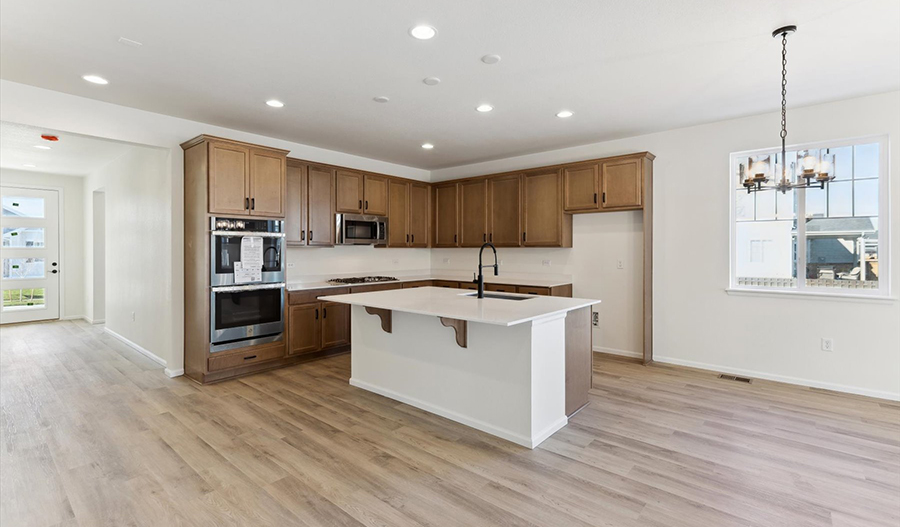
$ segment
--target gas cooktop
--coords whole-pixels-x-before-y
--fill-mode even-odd
[[[381,276],[367,276],[365,277],[359,277],[337,278],[328,280],[328,283],[334,285],[346,285],[379,282],[397,281],[397,277]]]

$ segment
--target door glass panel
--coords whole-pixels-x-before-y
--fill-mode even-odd
[[[282,292],[279,288],[228,293],[218,293],[214,295],[215,309],[215,330],[221,330],[231,328],[264,324],[282,320]]]
[[[9,289],[3,290],[3,309],[16,309],[36,307],[43,307],[45,303],[45,288],[34,288],[32,289]]]
[[[27,279],[44,278],[45,259],[41,258],[3,258],[2,277],[5,279]]]
[[[44,248],[44,229],[39,227],[4,227],[2,230],[2,246],[13,248]]]
[[[36,197],[28,197],[2,196],[2,216],[7,217],[40,218],[44,218],[44,199]]]

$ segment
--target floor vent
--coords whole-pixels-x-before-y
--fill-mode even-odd
[[[721,379],[736,381],[745,383],[749,384],[752,383],[752,379],[748,378],[725,374],[720,374],[718,377]]]

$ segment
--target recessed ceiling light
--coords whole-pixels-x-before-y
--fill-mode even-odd
[[[410,29],[410,35],[417,39],[422,40],[427,40],[433,38],[437,32],[435,28],[431,26],[425,25],[419,25]]]
[[[434,145],[430,143],[425,143],[420,146],[424,149],[429,150],[430,150],[434,148]]]
[[[266,104],[271,107],[278,108],[284,107],[284,103],[278,100],[273,99],[271,100],[266,101]]]
[[[23,164],[23,167],[30,168],[34,168],[37,166],[33,164]]]
[[[428,77],[424,79],[423,78],[423,83],[427,85],[432,86],[439,84],[441,81],[441,79],[436,77]]]
[[[477,105],[476,110],[479,112],[485,113],[493,110],[493,106],[489,104],[482,104],[478,106]]]
[[[45,150],[50,150],[51,148],[50,146],[40,145],[34,145],[34,148]]]
[[[377,96],[373,98],[373,101],[380,103],[385,103],[389,102],[390,99],[386,96]]]
[[[567,118],[572,116],[574,112],[567,110],[562,110],[556,114],[557,117],[562,118]]]
[[[483,63],[491,65],[500,62],[501,58],[499,55],[494,54],[490,54],[482,57],[481,60]]]
[[[101,85],[105,85],[109,83],[106,79],[96,75],[89,74],[82,77],[85,81],[96,84]]]

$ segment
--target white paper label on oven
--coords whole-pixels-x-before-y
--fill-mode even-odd
[[[244,236],[241,241],[241,255],[240,259],[243,269],[261,269],[263,264],[263,238],[256,236]]]
[[[244,268],[241,262],[234,262],[234,284],[240,284],[258,282],[262,280],[262,275],[261,268],[251,269]]]

